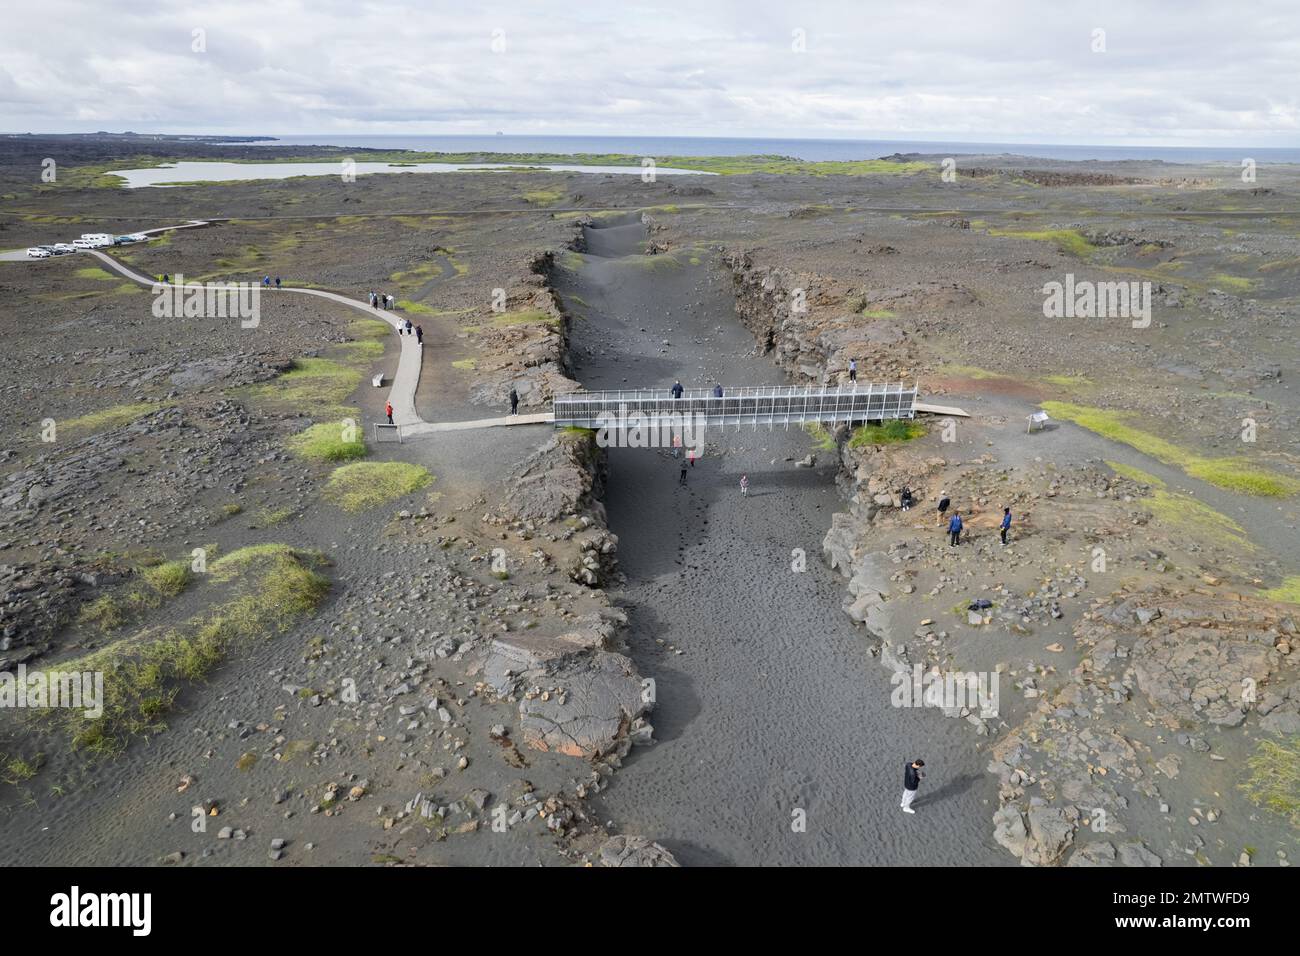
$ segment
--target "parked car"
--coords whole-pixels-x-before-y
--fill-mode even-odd
[[[82,238],[74,240],[71,245],[78,250],[82,250],[89,249],[94,247],[94,241],[92,240]]]
[[[69,254],[77,251],[73,245],[64,243],[55,243],[50,250],[53,255],[60,255]]]
[[[27,249],[26,253],[28,257],[35,258],[44,258],[50,256],[50,251],[42,247],[32,247]]]

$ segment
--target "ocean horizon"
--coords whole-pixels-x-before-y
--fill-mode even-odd
[[[1079,161],[1159,161],[1182,164],[1225,163],[1236,165],[1247,156],[1259,163],[1300,163],[1300,147],[1175,147],[1068,144],[1040,144],[922,140],[865,140],[788,138],[537,135],[351,135],[331,134],[276,136],[267,145],[291,147],[309,145],[385,149],[407,149],[427,152],[582,153],[663,156],[728,156],[762,154],[788,156],[807,161],[844,161],[873,159],[900,153],[971,155],[1011,154],[1044,159]]]

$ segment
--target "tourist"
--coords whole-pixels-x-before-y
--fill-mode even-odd
[[[671,392],[673,399],[680,399],[683,394],[683,388],[679,380],[672,386]]]
[[[412,322],[407,318],[404,323],[406,332],[409,335],[414,334],[413,326]]]
[[[723,387],[719,384],[715,384],[713,391],[713,396],[719,398],[723,398]]]
[[[378,308],[378,298],[376,294],[372,292],[371,297],[371,304],[372,308]]]
[[[742,497],[747,497],[749,482],[747,475],[742,475],[739,484]]]
[[[914,497],[910,488],[905,486],[902,490],[900,496],[900,503],[903,511],[909,511],[914,502]]]
[[[682,439],[680,435],[674,434],[672,438],[672,458],[678,458],[682,447]]]
[[[417,345],[422,345],[422,338],[423,334],[422,330],[422,326],[416,325],[415,328],[415,333],[417,340]]]
[[[857,371],[857,366],[856,359],[850,359],[848,370],[849,374],[850,383],[856,383]]]
[[[386,297],[386,308],[390,310],[394,308],[394,298],[390,293]]]
[[[960,537],[963,526],[961,516],[959,511],[955,511],[953,516],[949,523],[948,529],[950,536],[950,546],[956,546],[960,544]]]
[[[945,514],[950,504],[950,499],[946,494],[946,492],[941,492],[941,497],[938,506],[938,513],[939,523],[942,524],[944,520]]]
[[[915,813],[911,806],[916,796],[921,781],[925,775],[922,769],[925,765],[924,760],[917,759],[908,763],[905,768],[904,785],[900,806],[905,813]]]
[[[281,288],[281,277],[276,276],[274,282],[275,280],[275,287],[278,292]]]
[[[694,468],[695,461],[697,454],[696,449],[692,446],[687,451],[687,457],[690,467]]]
[[[516,389],[512,386],[509,394],[510,410],[510,414],[514,416],[517,412],[519,401],[519,397]]]
[[[680,464],[679,485],[685,486],[687,483],[687,462],[683,459]]]
[[[394,424],[393,415],[394,410],[390,400],[386,402],[385,411],[387,418],[388,424]]]
[[[161,280],[163,284],[170,284],[170,279],[169,274],[163,274],[162,278]]]
[[[1005,507],[1001,522],[1000,529],[1001,544],[1004,546],[1008,544],[1007,539],[1008,533],[1011,523],[1011,512],[1009,507]]]
[[[267,274],[263,279],[262,285],[266,288],[270,288],[271,282],[271,277]]]

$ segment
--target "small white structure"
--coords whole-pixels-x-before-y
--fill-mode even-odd
[[[384,380],[384,376],[382,372],[378,372],[372,378],[372,386],[377,388],[382,387]]]
[[[1040,410],[1033,413],[1028,417],[1028,421],[1027,434],[1032,432],[1036,427],[1043,428],[1050,419],[1048,413]]]

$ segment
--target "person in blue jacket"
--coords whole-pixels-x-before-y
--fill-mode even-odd
[[[963,527],[963,523],[959,511],[955,511],[949,523],[948,529],[950,536],[950,545],[955,546],[959,545],[961,532]]]
[[[670,391],[674,399],[681,399],[683,392],[683,388],[679,380],[675,382]]]
[[[1011,512],[1009,507],[1005,507],[1001,522],[1000,529],[1001,545],[1006,546],[1008,533],[1011,523]]]

